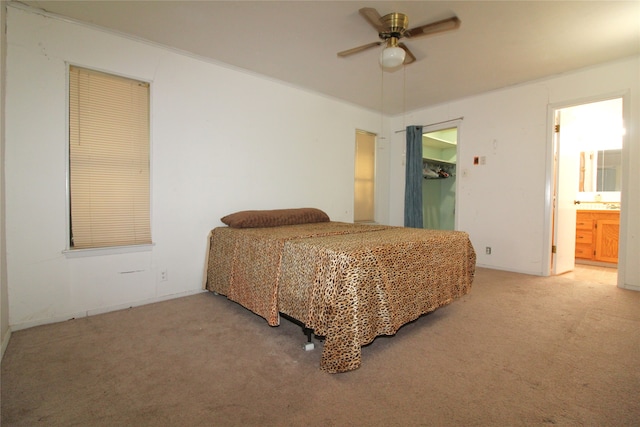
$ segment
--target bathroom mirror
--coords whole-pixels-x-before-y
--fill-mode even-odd
[[[580,161],[579,192],[598,192],[621,191],[621,149],[610,149],[612,150],[585,151],[580,153]]]

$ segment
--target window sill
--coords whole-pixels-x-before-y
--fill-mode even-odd
[[[107,247],[99,248],[77,249],[69,249],[62,251],[66,258],[77,258],[120,254],[142,252],[150,252],[155,245],[154,242],[150,244],[123,246]]]

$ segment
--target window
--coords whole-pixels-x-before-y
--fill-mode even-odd
[[[356,135],[355,169],[354,190],[354,221],[359,222],[373,222],[375,219],[374,211],[375,191],[375,145],[376,135],[374,134],[357,130]]]
[[[129,79],[72,66],[69,73],[69,179],[70,211],[70,249],[81,249],[147,244],[151,243],[150,223],[149,154],[150,145],[149,128],[149,84]]]

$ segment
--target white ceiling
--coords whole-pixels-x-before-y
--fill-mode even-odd
[[[60,1],[26,0],[21,3],[168,46],[336,98],[370,109],[393,115],[591,65],[640,54],[640,1],[274,1]],[[378,47],[346,58],[337,58],[337,52],[378,40],[377,32],[357,13],[361,7],[375,7],[382,16],[393,11],[408,14],[410,28],[456,15],[463,21],[459,30],[438,35],[403,40],[417,58],[413,64],[395,71],[382,73],[378,63]]]

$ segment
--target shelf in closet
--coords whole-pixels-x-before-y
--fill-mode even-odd
[[[445,160],[428,157],[423,157],[423,164],[426,163],[432,163],[447,166],[455,166],[456,162],[447,161]]]
[[[433,163],[445,166],[456,166],[456,151],[457,145],[452,142],[432,136],[427,137],[423,136],[422,144],[423,146],[423,163]]]

